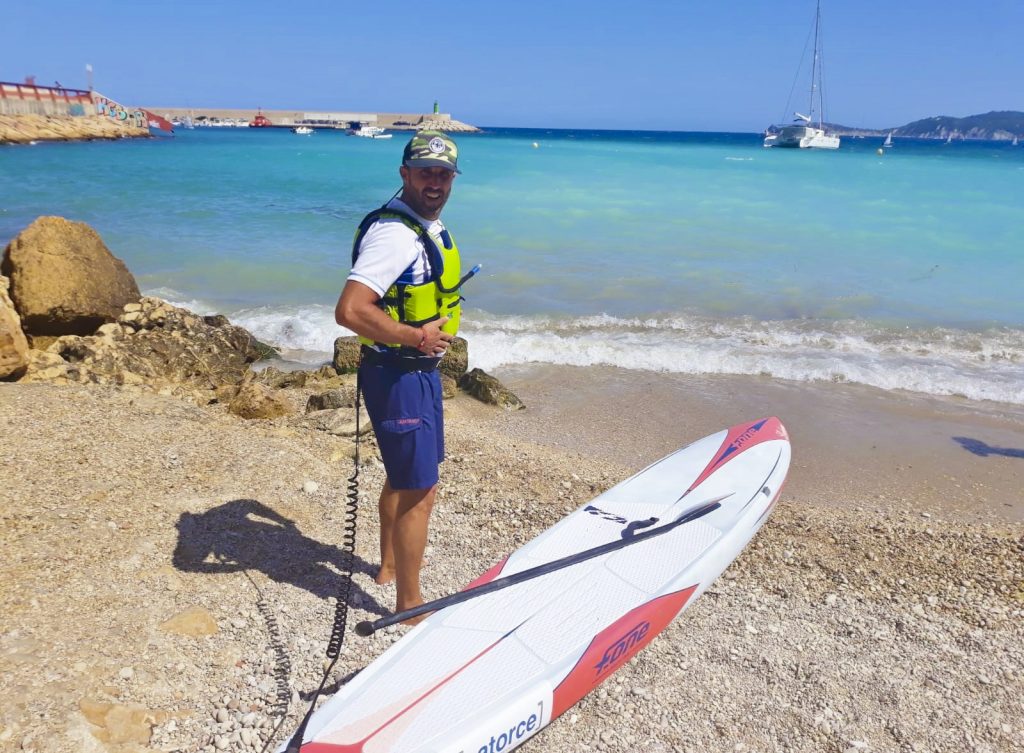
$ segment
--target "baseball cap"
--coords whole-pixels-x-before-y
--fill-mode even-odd
[[[403,155],[403,165],[410,167],[445,167],[457,173],[462,173],[457,167],[458,148],[454,141],[443,132],[432,130],[418,131],[406,145]]]

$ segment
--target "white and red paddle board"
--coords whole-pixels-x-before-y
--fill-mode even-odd
[[[780,493],[790,462],[790,445],[785,428],[776,417],[735,426],[698,441],[662,459],[573,512],[483,574],[473,585],[486,583],[666,524],[714,500],[718,508],[664,533],[433,613],[360,673],[311,716],[301,747],[302,753],[507,753],[525,742],[602,682],[645,646],[708,587],[739,554],[765,520]]]

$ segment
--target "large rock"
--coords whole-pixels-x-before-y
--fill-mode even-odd
[[[336,371],[341,374],[355,373],[358,369],[360,358],[360,344],[357,337],[353,336],[337,337],[334,344],[334,352],[332,363]]]
[[[457,382],[467,371],[468,365],[468,342],[463,338],[459,337],[455,337],[451,342],[444,357],[440,363],[439,369],[443,375],[447,375]]]
[[[146,384],[156,388],[182,385],[193,391],[214,391],[220,386],[238,384],[247,373],[249,365],[258,359],[263,351],[245,329],[232,325],[223,317],[201,317],[156,298],[147,297],[127,305],[117,322],[101,326],[95,335],[86,337],[70,336],[61,337],[47,349],[69,364],[67,378],[74,381],[108,384]]]
[[[9,282],[6,277],[0,276],[0,379],[17,378],[24,373],[28,365],[28,354],[29,347],[21,326],[20,318],[8,294],[8,288]]]
[[[251,381],[242,385],[238,392],[228,405],[228,410],[232,413],[246,419],[271,419],[287,415],[293,412],[290,403],[266,385]]]
[[[60,217],[40,217],[13,239],[4,251],[0,272],[11,279],[11,297],[21,317],[24,330],[31,335],[89,335],[101,324],[114,321],[126,303],[139,300],[139,288],[124,263],[112,255],[96,232],[86,224],[73,222]]]
[[[65,384],[69,382],[69,373],[77,377],[77,371],[74,371],[72,366],[57,354],[36,349],[29,349],[27,353],[27,367],[23,375],[17,380],[21,383],[40,382],[47,382],[53,384]]]
[[[355,403],[355,397],[354,390],[343,390],[339,388],[335,388],[327,391],[312,394],[308,397],[305,409],[305,413],[343,408],[352,408]]]
[[[458,385],[462,390],[481,401],[510,410],[518,410],[526,407],[519,398],[505,387],[499,380],[478,368],[474,368],[459,379]]]

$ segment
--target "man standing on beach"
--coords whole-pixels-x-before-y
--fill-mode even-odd
[[[423,604],[419,581],[430,516],[435,499],[439,463],[445,458],[441,384],[437,368],[458,328],[460,269],[458,250],[440,218],[458,171],[456,143],[439,131],[416,132],[405,148],[399,172],[402,180],[401,194],[362,219],[353,244],[352,268],[336,307],[336,321],[357,334],[362,345],[358,380],[378,442],[387,477],[379,501],[381,565],[376,583],[397,582],[396,612]]]

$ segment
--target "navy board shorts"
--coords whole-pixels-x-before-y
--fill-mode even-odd
[[[438,482],[438,464],[444,460],[444,434],[441,381],[438,371],[407,371],[384,365],[371,365],[364,361],[360,366],[359,379],[367,411],[375,432],[388,479],[393,490],[429,489]]]

